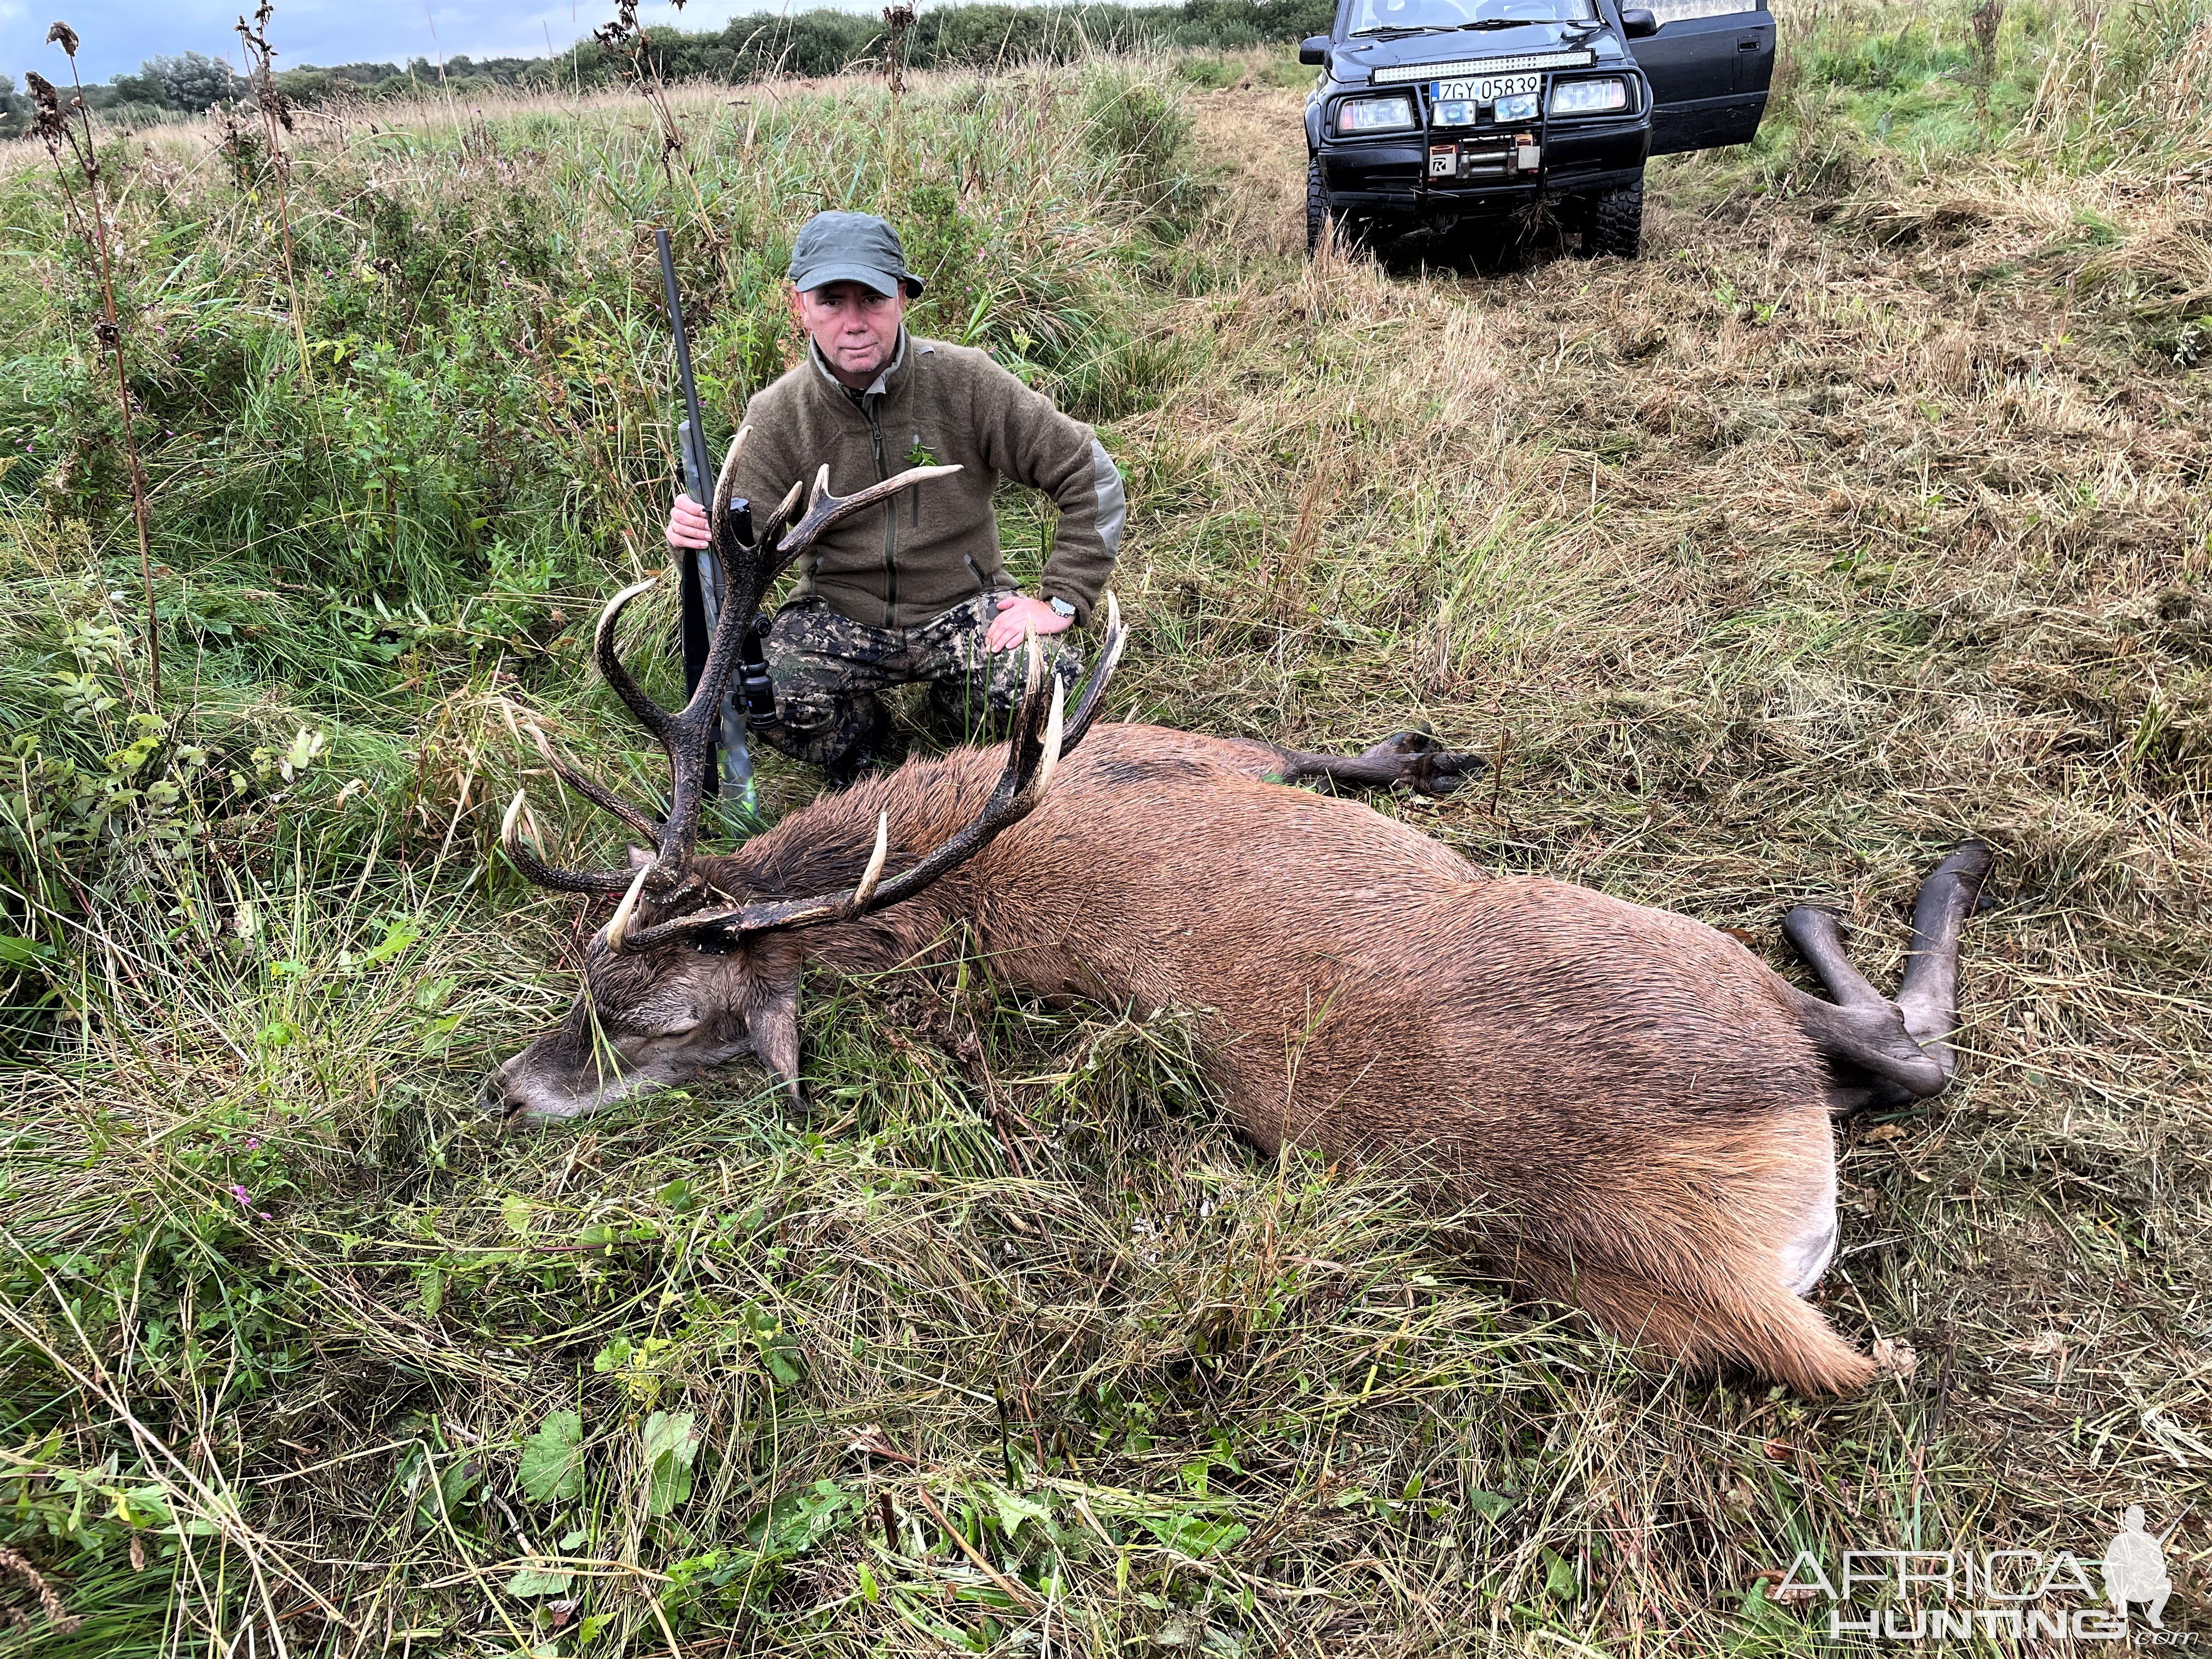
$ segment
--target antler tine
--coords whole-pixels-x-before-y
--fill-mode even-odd
[[[1064,752],[1066,686],[1055,675],[1050,708],[1032,781],[1025,785],[1025,792],[1041,799],[1048,790],[1051,776]]]
[[[616,630],[621,614],[633,599],[652,588],[659,580],[656,576],[626,587],[608,601],[595,628],[593,647],[595,660],[604,678],[635,718],[665,747],[669,742],[673,717],[643,693],[621,663],[616,647]]]
[[[557,776],[593,804],[617,817],[647,842],[657,846],[663,823],[562,758],[554,750],[541,727],[533,725],[527,728],[542,757]]]
[[[617,954],[623,953],[629,944],[629,930],[633,921],[643,890],[652,872],[652,866],[637,869],[634,877],[627,882],[623,896],[604,930],[610,951]]]
[[[793,483],[791,489],[759,528],[757,545],[760,564],[758,584],[760,592],[764,595],[788,568],[799,550],[783,550],[780,540],[796,519],[807,483],[803,479]]]
[[[958,464],[914,467],[842,498],[828,493],[828,466],[819,469],[805,513],[789,532],[780,550],[781,563],[787,564],[832,525],[861,509],[930,479],[949,476],[963,469]]]
[[[794,520],[805,491],[805,481],[802,479],[793,483],[787,495],[771,514],[761,533],[761,546],[764,549],[773,548]]]
[[[566,870],[545,864],[520,837],[520,820],[526,806],[526,791],[518,790],[503,817],[500,842],[510,862],[528,880],[552,890],[575,893],[604,893],[622,891],[630,880],[626,874],[610,872],[593,872]]]
[[[1128,638],[1115,597],[1109,590],[1104,596],[1107,610],[1105,635],[1097,659],[1073,714],[1068,718],[1062,749],[1063,754],[1073,750],[1082,741],[1098,710],[1104,692],[1115,673]]]
[[[1038,693],[1045,678],[1043,654],[1035,631],[1025,629],[1024,649],[1025,659],[1023,693],[1012,720],[1007,764],[993,798],[1011,798],[1030,784],[1042,751],[1043,736],[1048,720],[1047,706]],[[1053,681],[1055,694],[1061,689],[1055,675]]]
[[[1066,687],[1056,675],[1043,675],[1032,636],[1030,674],[1017,714],[1006,769],[978,817],[902,873],[886,881],[879,878],[888,854],[888,815],[879,816],[875,849],[859,882],[844,893],[755,904],[672,921],[639,932],[610,932],[610,946],[618,951],[640,951],[702,935],[760,933],[855,919],[911,898],[976,854],[1001,832],[1027,816],[1042,802],[1063,747]],[[1042,690],[1046,679],[1052,685],[1048,703]]]
[[[720,527],[725,517],[728,504],[733,495],[736,471],[742,450],[750,431],[749,423],[740,426],[733,436],[713,492],[710,527]]]
[[[736,608],[749,624],[771,580],[763,571],[771,538],[763,536],[753,545],[744,544],[729,529],[728,505],[734,497],[738,464],[750,427],[742,425],[733,437],[714,490],[709,530],[715,553],[725,574],[726,587],[723,605]]]

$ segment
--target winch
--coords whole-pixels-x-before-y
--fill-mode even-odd
[[[1480,137],[1431,143],[1428,153],[1428,178],[1437,179],[1503,181],[1540,171],[1543,150],[1536,133],[1530,131],[1510,134],[1486,134]]]

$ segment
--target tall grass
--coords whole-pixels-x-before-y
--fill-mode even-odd
[[[0,186],[9,468],[0,475],[0,945],[11,1061],[0,1191],[0,1531],[82,1623],[54,1627],[21,1580],[0,1581],[40,1654],[386,1653],[1806,1651],[1825,1620],[1762,1589],[1799,1548],[2100,1548],[2133,1501],[2160,1528],[2206,1505],[2202,1361],[2212,1027],[2203,1000],[2212,549],[2204,372],[2180,360],[2203,216],[2161,130],[2068,116],[2081,144],[2039,150],[2001,92],[1939,149],[1843,98],[1805,46],[1759,146],[1654,169],[1650,254],[1634,267],[1494,251],[1473,271],[1301,259],[1299,101],[1265,58],[915,79],[896,187],[878,83],[672,94],[680,151],[619,100],[550,96],[302,125],[291,191],[307,377],[257,149],[182,127],[118,153],[125,289],[143,320],[131,383],[147,421],[167,701],[130,702],[116,671],[141,645],[113,428],[80,344],[91,301],[46,184],[21,169]],[[1113,714],[1336,747],[1422,719],[1498,760],[1496,787],[1402,811],[1486,866],[1547,870],[1741,929],[1778,963],[1781,902],[1829,897],[1878,981],[1897,973],[1916,877],[1963,830],[2002,843],[1997,905],[1968,936],[1968,1080],[1927,1110],[1842,1127],[1844,1243],[1826,1311],[1899,1373],[1851,1403],[1640,1373],[1584,1328],[1468,1278],[1431,1221],[1351,1171],[1258,1159],[1226,1129],[1182,1018],[1037,1006],[994,990],[985,962],[807,988],[804,1115],[746,1065],[556,1133],[498,1138],[471,1110],[483,1072],[564,1005],[590,915],[521,885],[491,853],[499,803],[527,775],[550,829],[563,815],[522,728],[542,721],[654,792],[653,760],[589,677],[584,629],[604,593],[659,565],[673,417],[646,227],[672,222],[714,422],[788,360],[775,287],[795,225],[821,204],[889,209],[932,289],[921,329],[983,343],[1102,428],[1132,478],[1133,537],[1116,585],[1140,631]],[[1820,14],[1821,63],[1892,40],[1903,14]],[[2202,1623],[2199,1522],[2183,1520],[2172,1626]],[[1007,542],[1033,558],[1035,504],[1008,497]],[[803,799],[816,780],[771,766],[769,802]]]
[[[1996,148],[2027,167],[2073,169],[2128,163],[2151,154],[2169,156],[2184,164],[2212,146],[2212,9],[2198,0],[2165,0],[2131,5],[2043,0],[2001,0],[1977,9],[1896,5],[1887,0],[1824,0],[1779,14],[1785,44],[1778,64],[1775,112],[1790,130],[1845,137],[1861,153],[1933,154]]]

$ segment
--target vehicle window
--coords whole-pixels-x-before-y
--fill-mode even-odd
[[[1596,15],[1594,0],[1357,0],[1351,21],[1351,33],[1357,34],[1389,30],[1449,29],[1488,22],[1592,21]]]

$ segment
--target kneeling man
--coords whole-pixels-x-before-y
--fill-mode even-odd
[[[848,495],[915,465],[957,464],[963,468],[833,526],[811,550],[768,634],[766,656],[776,694],[776,720],[750,730],[778,750],[822,769],[840,787],[874,760],[890,730],[881,693],[901,684],[928,684],[933,712],[952,737],[975,741],[999,731],[1020,695],[1024,630],[1053,635],[1088,619],[1115,560],[1127,514],[1122,478],[1091,428],[1066,416],[981,350],[909,335],[902,321],[907,301],[922,295],[893,227],[872,215],[824,211],[801,229],[790,266],[792,313],[808,342],[804,361],[750,399],[735,491],[763,513],[827,463],[831,492]],[[1058,531],[1036,594],[1021,593],[1005,569],[990,498],[1000,476],[1047,492],[1059,507]],[[696,550],[709,544],[706,509],[686,495],[677,500],[665,532],[672,548]],[[1050,652],[1052,671],[1070,684],[1080,672],[1080,659],[1063,646]]]

